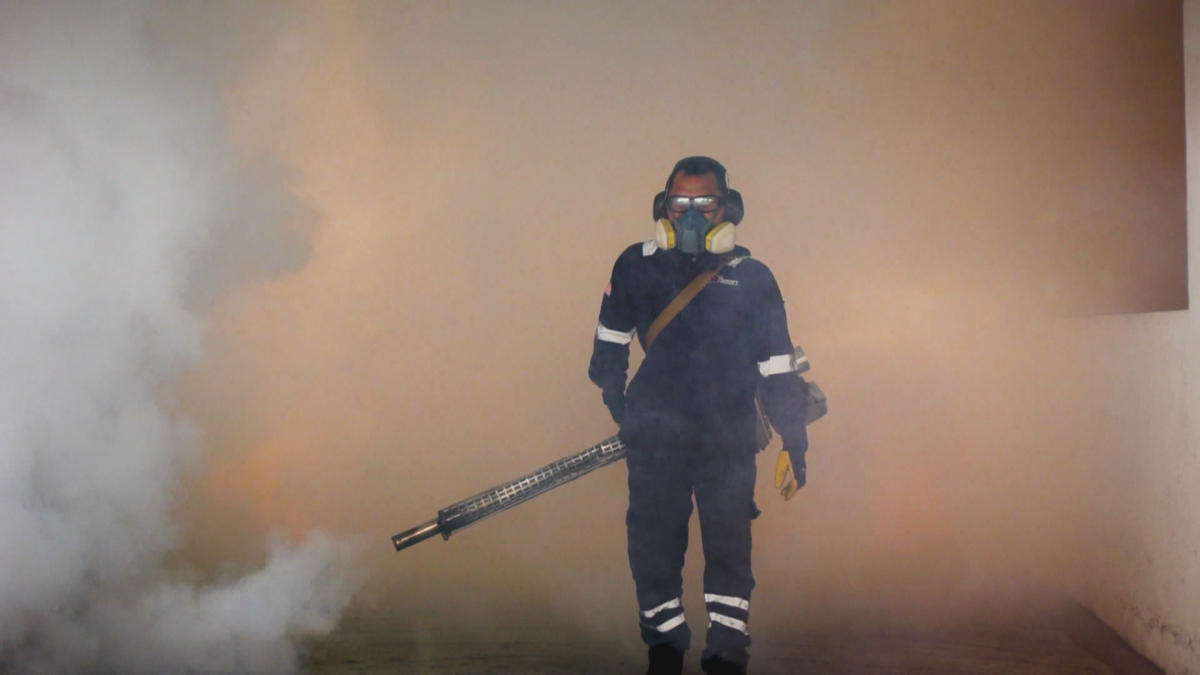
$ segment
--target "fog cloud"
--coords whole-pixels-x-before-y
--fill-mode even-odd
[[[276,672],[294,665],[290,639],[300,632],[329,630],[354,588],[348,548],[317,533],[304,542],[274,544],[264,567],[240,577],[193,586],[174,579],[163,564],[183,538],[173,513],[181,480],[204,448],[203,430],[174,414],[170,385],[205,357],[203,311],[223,293],[253,279],[295,269],[307,259],[303,208],[276,168],[251,166],[230,138],[222,92],[255,49],[286,16],[266,3],[246,12],[231,5],[184,6],[124,3],[5,3],[0,9],[0,354],[0,660],[15,672],[228,672]],[[205,29],[221,25],[240,26],[205,39]]]

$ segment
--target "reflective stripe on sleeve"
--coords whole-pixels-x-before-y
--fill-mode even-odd
[[[744,611],[748,611],[749,602],[744,599],[732,596],[719,595],[715,594],[704,594],[705,603],[717,603],[740,609]]]
[[[742,621],[723,615],[715,613],[709,613],[710,623],[717,623],[734,629],[748,635],[747,625],[746,622]]]
[[[798,362],[794,353],[792,354],[784,354],[772,356],[768,360],[758,362],[760,373],[763,377],[796,371]],[[799,363],[807,361],[806,355]]]
[[[636,328],[626,332],[617,331],[606,327],[598,323],[596,334],[597,339],[621,345],[626,345],[630,344],[636,331]]]
[[[665,610],[681,607],[681,600],[677,598],[666,602],[650,610],[642,611],[642,615],[647,618],[651,618]]]

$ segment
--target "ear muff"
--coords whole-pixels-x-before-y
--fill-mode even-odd
[[[666,207],[666,198],[667,194],[665,190],[660,192],[654,197],[653,210],[653,220],[658,221],[667,218]]]
[[[737,190],[727,189],[725,199],[725,219],[736,226],[740,223],[744,216],[744,206],[741,194]]]

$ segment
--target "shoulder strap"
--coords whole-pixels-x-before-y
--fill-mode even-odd
[[[647,331],[645,348],[647,352],[663,328],[680,313],[719,272],[729,262],[730,258],[723,255],[714,269],[704,271],[699,274],[676,296],[669,303],[656,318]]]

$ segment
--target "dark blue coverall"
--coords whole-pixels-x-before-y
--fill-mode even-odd
[[[648,645],[669,644],[681,652],[690,649],[691,632],[683,617],[682,576],[693,493],[699,514],[705,563],[704,590],[708,621],[706,647],[701,659],[718,658],[746,667],[748,661],[750,600],[754,582],[751,566],[751,522],[759,513],[754,501],[757,444],[755,394],[761,389],[765,412],[792,455],[807,451],[808,386],[797,370],[781,292],[769,268],[740,246],[726,255],[729,262],[658,336],[626,390],[630,344],[636,336],[644,350],[647,330],[662,310],[700,271],[716,266],[718,257],[707,253],[694,258],[677,250],[661,250],[651,241],[630,246],[617,259],[602,301],[588,374],[621,425],[620,435],[627,445],[629,504],[627,513],[628,553],[637,594],[642,637]]]

